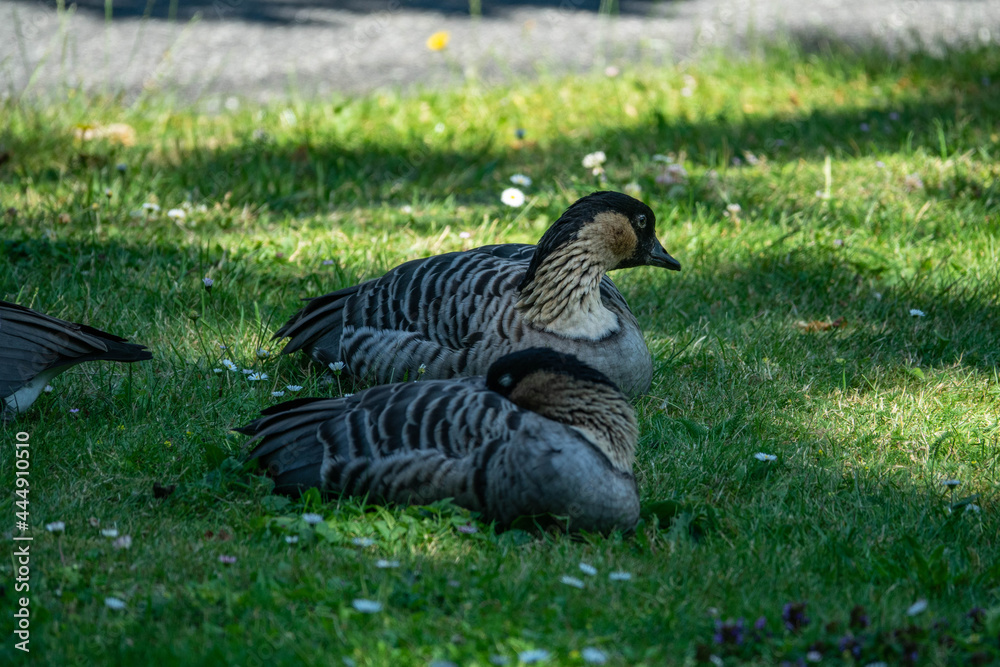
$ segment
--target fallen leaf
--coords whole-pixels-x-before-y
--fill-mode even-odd
[[[118,143],[124,146],[131,146],[135,144],[137,135],[135,129],[129,125],[124,123],[113,123],[105,126],[99,125],[84,124],[76,126],[74,134],[76,138],[83,141],[90,141],[104,139]]]
[[[842,327],[846,324],[846,320],[843,316],[833,321],[826,321],[814,320],[807,322],[801,320],[796,322],[796,326],[805,333],[810,333],[830,330]]]

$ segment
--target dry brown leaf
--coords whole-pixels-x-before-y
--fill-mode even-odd
[[[131,146],[135,144],[137,135],[135,130],[130,125],[123,123],[113,123],[105,126],[97,125],[81,125],[77,126],[74,133],[77,139],[84,141],[91,141],[101,139],[106,139],[112,142],[118,143],[124,146]]]
[[[847,322],[843,316],[833,321],[826,321],[814,320],[807,322],[801,320],[796,322],[796,326],[805,333],[810,333],[824,331],[841,327]]]

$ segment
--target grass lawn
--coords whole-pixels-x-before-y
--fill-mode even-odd
[[[897,58],[836,48],[815,56],[784,45],[735,62],[716,56],[666,70],[646,68],[503,87],[242,106],[207,114],[153,95],[131,102],[73,96],[53,103],[0,104],[0,297],[149,344],[156,359],[132,368],[98,363],[59,376],[31,413],[0,429],[3,533],[13,552],[15,433],[30,433],[31,654],[22,654],[5,628],[0,660],[54,664],[211,664],[482,665],[543,659],[545,664],[777,664],[822,658],[822,664],[983,664],[1000,659],[1000,559],[998,483],[1000,423],[1000,51],[987,49]],[[637,471],[646,517],[634,536],[577,537],[517,530],[501,534],[455,507],[387,509],[311,496],[295,503],[269,494],[269,482],[240,468],[246,438],[229,432],[268,406],[296,395],[337,395],[357,388],[328,382],[299,355],[282,358],[270,334],[309,297],[372,277],[407,259],[495,242],[534,242],[572,200],[597,188],[632,190],[658,213],[658,237],[684,267],[681,274],[643,268],[613,275],[643,326],[657,369],[651,393],[635,402],[642,426]],[[0,611],[7,629],[17,604],[13,558],[3,558]],[[499,196],[515,172],[532,177],[524,207],[505,207]],[[605,151],[606,185],[581,165],[584,154]],[[262,382],[223,368],[223,359],[268,375]],[[355,609],[355,599],[381,603],[375,614]],[[168,498],[154,498],[156,484],[179,486]],[[43,527],[65,521],[62,535]]]

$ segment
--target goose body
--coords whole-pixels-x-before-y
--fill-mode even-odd
[[[553,224],[536,246],[520,244],[493,245],[411,261],[394,268],[382,277],[311,300],[274,336],[291,338],[282,352],[303,350],[322,364],[343,362],[348,373],[379,384],[414,377],[422,365],[426,379],[484,375],[492,363],[507,353],[533,347],[547,347],[575,355],[606,375],[631,397],[649,390],[653,365],[639,325],[624,298],[606,275],[607,270],[647,265],[679,270],[680,264],[665,252],[655,236],[655,215],[646,205],[622,193],[598,192],[578,200]]]
[[[152,355],[144,346],[130,343],[118,336],[85,325],[70,322],[49,316],[10,302],[0,301],[0,412],[7,418],[27,410],[56,375],[79,363],[97,360],[132,362],[151,359]]]
[[[281,493],[296,493],[313,486],[324,491],[404,504],[424,504],[447,498],[505,526],[520,516],[551,515],[568,518],[568,528],[603,532],[632,528],[639,517],[639,502],[633,467],[637,430],[634,414],[625,396],[603,375],[573,357],[550,350],[531,349],[504,356],[492,365],[487,376],[381,385],[342,399],[301,399],[276,405],[239,432],[254,436],[251,458],[259,459]]]

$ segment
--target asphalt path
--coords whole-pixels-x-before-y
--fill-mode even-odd
[[[0,0],[0,96],[58,97],[75,88],[134,96],[157,90],[207,104],[233,104],[234,99],[266,100],[291,96],[310,97],[362,92],[382,87],[408,88],[453,85],[472,78],[487,82],[559,73],[675,61],[721,46],[741,50],[768,39],[790,39],[812,49],[828,38],[861,44],[879,42],[894,50],[972,42],[1000,44],[1000,0],[621,0],[602,9],[599,0],[115,0],[109,13],[103,0],[83,0],[59,12],[54,2],[38,0]],[[426,38],[438,31],[449,31],[451,41],[443,51],[429,51]],[[482,2],[477,16],[470,16],[470,3]]]

